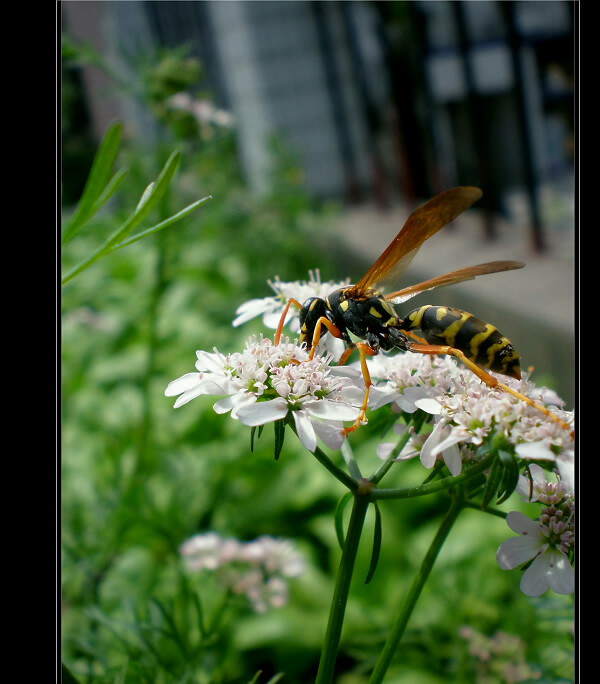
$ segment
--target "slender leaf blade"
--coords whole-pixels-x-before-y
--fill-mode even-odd
[[[66,244],[98,208],[94,208],[109,182],[119,146],[122,125],[119,121],[109,127],[93,160],[91,170],[75,213],[65,230],[62,239],[62,245]]]
[[[100,249],[106,253],[112,250],[112,248],[130,233],[149,213],[154,208],[166,191],[180,162],[181,156],[180,152],[176,151],[172,153],[155,182],[150,184],[145,190],[134,212],[113,235],[108,238]]]
[[[343,519],[344,511],[352,496],[352,492],[348,492],[343,496],[342,496],[338,502],[334,515],[334,519],[336,535],[341,549],[343,549],[345,538]]]
[[[382,537],[382,533],[381,514],[378,505],[374,501],[375,517],[373,548],[369,570],[364,584],[369,584],[375,572],[378,562],[380,554]]]
[[[169,157],[158,178],[151,187],[149,193],[147,188],[142,196],[145,201],[141,201],[132,215],[89,257],[73,269],[62,278],[61,282],[63,286],[74,277],[104,256],[114,250],[115,246],[148,214],[164,194],[180,162],[181,155],[177,150]],[[142,235],[136,238],[141,239]]]
[[[274,456],[276,462],[278,460],[282,450],[285,436],[285,420],[278,420],[274,422],[275,439]]]
[[[96,213],[101,207],[114,193],[127,173],[128,169],[122,168],[117,171],[112,177],[101,194],[93,205],[90,216]]]
[[[482,510],[486,510],[489,504],[497,492],[503,476],[504,466],[497,456],[493,461],[489,469],[482,499]]]
[[[112,253],[117,250],[130,245],[142,239],[167,227],[180,220],[195,210],[199,206],[212,198],[210,195],[193,203],[176,214],[162,222],[127,239],[122,242],[115,245],[111,250]]]

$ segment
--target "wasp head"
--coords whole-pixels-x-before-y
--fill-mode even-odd
[[[312,345],[313,337],[316,325],[320,318],[327,317],[328,308],[324,299],[317,297],[311,297],[305,301],[301,308],[299,313],[300,331],[299,342],[306,342],[309,346]],[[321,336],[328,331],[323,326],[321,329]]]

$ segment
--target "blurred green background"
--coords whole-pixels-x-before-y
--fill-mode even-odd
[[[333,512],[343,489],[289,433],[280,460],[273,461],[273,432],[267,428],[250,453],[250,429],[212,411],[212,399],[202,397],[175,411],[163,392],[168,382],[193,369],[196,350],[239,351],[250,334],[263,332],[260,319],[232,329],[236,308],[249,298],[271,295],[266,279],[279,275],[283,280],[307,279],[309,269],[320,268],[324,279],[346,278],[350,254],[327,226],[340,215],[336,203],[312,198],[306,190],[295,150],[282,137],[272,136],[268,152],[272,164],[268,191],[257,196],[241,174],[236,129],[166,108],[167,97],[192,88],[201,78],[203,65],[182,50],[164,50],[137,64],[136,95],[160,133],[149,145],[125,134],[117,164],[129,170],[117,193],[63,250],[63,273],[87,257],[129,215],[174,148],[182,151],[181,165],[167,195],[151,217],[154,224],[207,194],[214,198],[181,222],[95,263],[62,288],[62,437],[61,442],[62,658],[81,683],[245,683],[261,672],[259,683],[283,671],[285,683],[303,684],[314,680],[340,552],[333,527]],[[512,533],[501,519],[467,510],[450,535],[412,619],[400,653],[386,682],[505,682],[502,666],[518,661],[544,673],[543,681],[570,681],[572,674],[572,598],[551,596],[529,599],[518,591],[519,574],[500,572],[494,557],[498,545]],[[365,682],[400,603],[449,503],[443,496],[382,504],[383,542],[380,563],[372,583],[364,585],[370,561],[370,525],[366,529],[350,599],[338,667],[339,684]],[[247,541],[264,534],[291,538],[307,560],[307,573],[291,582],[291,599],[285,607],[258,616],[238,602],[221,614],[221,598],[210,575],[189,575],[178,558],[178,546],[192,535],[210,530]],[[98,144],[86,119],[78,65],[93,63],[98,56],[64,36],[62,186],[65,224],[73,213]],[[519,637],[518,645],[497,649],[489,662],[472,654],[460,630],[465,624],[488,637],[502,631]],[[353,440],[365,473],[376,468],[375,448],[381,436],[375,420]],[[422,480],[420,463],[408,463],[390,474],[389,486]],[[197,605],[201,605],[206,625],[220,620],[213,630],[199,628]]]

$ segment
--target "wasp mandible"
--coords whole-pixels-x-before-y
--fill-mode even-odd
[[[336,290],[324,298],[312,297],[303,303],[289,299],[280,319],[274,342],[278,345],[290,305],[299,307],[300,334],[299,341],[309,345],[311,360],[320,338],[328,332],[346,343],[346,348],[337,365],[344,365],[353,350],[358,350],[366,390],[359,417],[353,425],[344,429],[346,433],[356,430],[365,420],[371,380],[365,357],[394,349],[430,355],[454,355],[490,388],[498,387],[539,410],[569,431],[571,427],[544,406],[501,382],[487,371],[493,371],[520,380],[521,374],[519,356],[510,341],[493,326],[464,311],[451,307],[427,305],[413,310],[402,320],[392,306],[423,292],[461,282],[482,275],[522,268],[526,264],[516,261],[494,261],[457,270],[385,295],[377,289],[379,283],[399,277],[406,269],[424,242],[462,213],[483,195],[477,187],[460,186],[441,193],[413,212],[391,243],[366,273],[356,284]],[[350,333],[361,341],[353,342]]]

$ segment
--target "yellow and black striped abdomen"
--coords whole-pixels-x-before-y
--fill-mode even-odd
[[[410,312],[403,322],[402,328],[406,330],[418,329],[429,344],[447,345],[463,352],[467,358],[482,367],[521,380],[519,357],[509,340],[500,333],[494,326],[479,319],[467,312],[451,307],[426,305]]]

